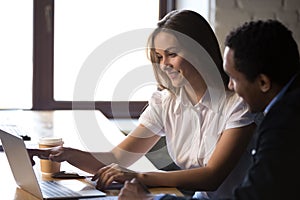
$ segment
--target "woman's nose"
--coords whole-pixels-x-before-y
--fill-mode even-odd
[[[160,63],[162,71],[163,70],[168,70],[171,66],[168,59],[167,58],[163,58]]]
[[[162,70],[164,71],[168,71],[168,70],[172,69],[172,66],[169,64],[162,64],[160,65]]]

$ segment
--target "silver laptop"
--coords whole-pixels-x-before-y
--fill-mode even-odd
[[[98,190],[93,186],[87,183],[74,179],[68,180],[46,181],[38,180],[31,163],[25,144],[22,138],[18,135],[20,130],[16,127],[8,126],[0,126],[0,137],[4,151],[6,155],[11,169],[16,182],[19,187],[37,197],[41,199],[62,199],[96,197],[103,197],[107,195],[103,192]],[[110,197],[108,196],[103,199],[107,199]]]

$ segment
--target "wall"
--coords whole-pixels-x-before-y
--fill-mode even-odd
[[[266,19],[270,18],[279,20],[289,28],[293,33],[294,37],[298,44],[299,50],[300,50],[300,0],[210,0],[211,15],[209,20],[212,26],[214,26],[215,32],[218,38],[222,50],[222,52],[224,48],[223,44],[226,36],[232,28],[242,24],[246,21],[261,19]]]
[[[210,11],[210,5],[211,0],[176,0],[176,8],[181,10],[182,9],[187,9],[195,11],[202,15],[207,21],[210,21],[209,17]]]

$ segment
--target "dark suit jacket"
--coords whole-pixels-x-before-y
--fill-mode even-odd
[[[235,189],[232,199],[239,200],[264,200],[287,199],[300,199],[300,166],[299,164],[300,154],[300,78],[299,75],[292,83],[282,98],[271,108],[257,128],[255,135],[255,147],[252,152],[253,159],[253,163],[250,167],[246,177],[241,185]],[[176,199],[166,195],[165,199]]]
[[[257,129],[255,136],[256,145],[252,152],[253,158],[253,163],[247,174],[243,183],[234,191],[234,199],[248,200],[265,199],[299,199],[298,194],[298,182],[300,179],[300,167],[299,163],[300,153],[299,141],[300,135],[300,78],[298,75],[281,99],[270,109]]]

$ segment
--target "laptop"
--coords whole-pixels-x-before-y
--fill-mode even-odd
[[[102,199],[110,199],[104,192],[97,190],[95,187],[88,183],[85,183],[79,180],[73,179],[66,180],[48,181],[38,180],[38,179],[33,168],[27,151],[26,146],[23,140],[19,135],[20,130],[16,127],[8,126],[0,126],[0,137],[4,151],[6,155],[15,180],[18,186],[22,189],[41,199],[67,199],[95,197],[105,197]]]

